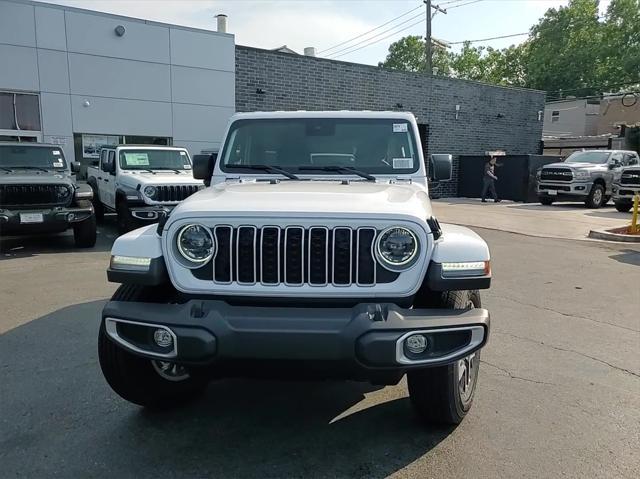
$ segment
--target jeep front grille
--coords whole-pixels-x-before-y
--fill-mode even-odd
[[[540,179],[543,181],[573,181],[573,175],[571,170],[567,168],[542,168]]]
[[[69,204],[73,196],[73,192],[66,185],[28,185],[14,184],[6,185],[0,185],[0,205],[5,206],[33,206],[37,205],[48,206],[57,206]],[[59,186],[64,186],[69,190],[68,195],[64,198],[59,198],[56,191]]]
[[[198,191],[200,187],[197,185],[165,185],[157,187],[157,195],[155,200],[159,202],[178,202],[183,200]]]
[[[372,227],[359,228],[314,226],[306,228],[299,226],[280,227],[276,226],[242,226],[236,227],[221,225],[213,228],[217,249],[213,262],[201,268],[211,271],[210,276],[216,284],[229,284],[234,282],[240,285],[249,285],[253,284],[299,286],[303,285],[324,286],[331,284],[338,286],[360,285],[367,286],[394,281],[399,274],[381,270],[373,256],[372,246],[376,236],[376,229]],[[201,271],[196,274],[204,279],[207,275]]]
[[[620,183],[625,185],[629,185],[631,184],[636,185],[640,185],[640,172],[635,172],[633,173],[624,173],[621,175],[621,179]]]

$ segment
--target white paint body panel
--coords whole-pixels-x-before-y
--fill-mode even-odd
[[[127,233],[117,238],[112,246],[111,255],[151,258],[158,258],[163,256],[160,237],[157,234],[157,224],[150,224]]]
[[[435,263],[454,262],[467,262],[486,261],[490,260],[490,255],[488,247],[485,241],[471,229],[462,226],[450,224],[440,224],[443,232],[442,237],[435,242],[432,259]]]

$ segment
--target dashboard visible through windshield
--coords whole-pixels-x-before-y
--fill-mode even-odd
[[[411,125],[407,120],[393,119],[290,118],[286,119],[267,119],[239,120],[232,124],[220,163],[221,171],[238,173],[245,165],[248,171],[254,166],[259,165],[279,168],[288,172],[308,174],[334,174],[352,169],[371,174],[393,175],[415,173],[420,166],[416,139]]]

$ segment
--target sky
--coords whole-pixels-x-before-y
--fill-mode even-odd
[[[43,0],[53,3],[211,30],[216,30],[215,14],[222,13],[228,15],[228,32],[235,35],[236,44],[271,49],[285,45],[300,53],[308,46],[316,47],[319,56],[359,63],[374,64],[384,60],[390,44],[406,35],[425,35],[424,6],[421,0]],[[447,14],[437,13],[432,22],[432,36],[450,42],[481,39],[525,32],[542,17],[547,9],[566,5],[569,0],[432,0],[433,4],[448,10]],[[526,40],[526,35],[473,44],[502,48]],[[402,17],[369,33],[367,32],[405,13]],[[601,9],[603,12],[610,0],[601,0]],[[359,37],[340,46],[334,47],[355,37]],[[454,50],[460,46],[452,45]]]

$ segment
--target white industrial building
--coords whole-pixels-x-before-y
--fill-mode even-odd
[[[87,163],[96,156],[97,146],[119,142],[169,144],[186,147],[193,153],[218,148],[226,123],[235,110],[235,47],[233,35],[160,23],[26,0],[0,0],[0,140],[42,141],[62,144],[66,157]]]

